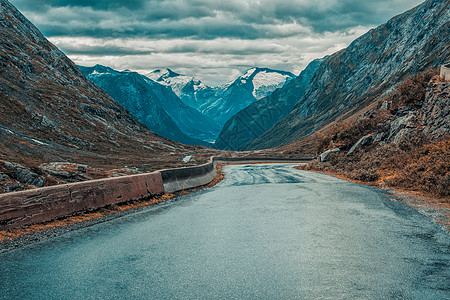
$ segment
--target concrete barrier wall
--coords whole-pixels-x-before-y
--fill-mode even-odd
[[[179,168],[163,170],[160,171],[162,178],[165,192],[170,193],[178,191],[192,188],[208,184],[213,180],[217,173],[216,167],[217,163],[212,157],[209,162],[205,164],[198,166]]]
[[[205,185],[211,182],[217,174],[216,164],[221,163],[251,163],[274,162],[304,162],[312,159],[250,158],[231,158],[211,157],[208,163],[198,166],[163,170],[151,173],[87,181],[10,193],[0,194],[0,229],[14,228],[26,225],[48,221],[82,212],[94,210],[108,205],[121,203],[167,192],[169,193]]]
[[[450,81],[450,64],[446,64],[446,65],[441,66],[440,72],[440,76],[443,80]]]
[[[100,208],[108,205],[115,204],[154,195],[163,193],[164,191],[161,175],[159,172],[152,173],[95,180],[35,189],[4,194],[0,194],[0,228],[5,229],[19,227],[25,225],[53,220],[54,219]]]

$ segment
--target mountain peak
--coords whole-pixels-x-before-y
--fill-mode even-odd
[[[168,68],[167,71],[168,72],[163,75],[164,76],[167,78],[171,78],[181,76],[185,76],[180,74],[179,74]]]

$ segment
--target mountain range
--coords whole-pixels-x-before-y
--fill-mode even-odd
[[[289,82],[295,76],[288,72],[272,70],[267,68],[252,68],[231,83],[216,87],[210,87],[195,78],[177,73],[169,69],[153,71],[145,76],[128,70],[124,71],[118,71],[108,67],[97,65],[93,67],[78,66],[85,76],[104,90],[120,104],[126,108],[141,122],[151,130],[164,137],[184,144],[213,146],[214,142],[222,129],[223,123],[243,108],[260,98],[270,94],[276,89]]]
[[[166,138],[182,143],[194,145],[208,145],[208,141],[214,141],[217,131],[220,130],[218,124],[193,108],[185,104],[178,97],[171,88],[160,84],[138,73],[129,71],[118,71],[99,65],[92,67],[87,67],[79,66],[86,77],[104,90],[114,99],[120,104],[129,110],[139,121],[146,125],[149,129]]]
[[[169,69],[165,70],[155,70],[146,76],[157,82],[171,87],[174,93],[176,93],[184,103],[196,109],[218,123],[220,127],[218,134],[223,126],[228,120],[242,109],[259,99],[271,94],[274,90],[286,84],[296,76],[291,73],[267,68],[249,68],[244,74],[243,74],[230,83],[217,87],[210,87],[204,84],[199,80],[192,77],[179,74]]]
[[[318,68],[323,59],[316,59],[309,64],[300,74],[285,85],[275,90],[274,92],[259,100],[254,102],[240,111],[227,121],[215,143],[215,147],[219,149],[235,150],[239,150],[252,141],[264,133],[280,120],[290,113],[297,102],[303,95],[310,84],[315,72]]]

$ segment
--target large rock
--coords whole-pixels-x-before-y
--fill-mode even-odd
[[[336,154],[340,153],[340,149],[339,148],[335,148],[326,151],[319,155],[317,159],[320,162],[325,162],[329,160],[330,156],[332,153],[336,153]]]
[[[29,169],[22,166],[23,165],[16,164],[9,162],[3,162],[5,166],[9,169],[13,171],[15,171],[14,176],[15,179],[21,183],[32,185],[38,187],[43,187],[46,181],[46,178],[37,174],[33,172]]]
[[[387,140],[390,142],[397,140],[396,137],[400,132],[405,133],[402,130],[406,128],[410,128],[414,127],[414,122],[416,118],[416,113],[414,112],[409,112],[408,114],[397,118],[390,123],[390,127]]]
[[[372,133],[368,135],[364,136],[357,141],[350,149],[347,153],[347,155],[349,155],[356,151],[358,151],[364,147],[372,143],[373,139]]]

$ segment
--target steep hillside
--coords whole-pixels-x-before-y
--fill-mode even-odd
[[[450,82],[433,75],[437,74],[436,70],[429,70],[411,78],[402,83],[392,94],[380,102],[378,106],[366,112],[355,120],[338,124],[330,128],[317,137],[317,151],[321,154],[318,160],[302,168],[306,169],[331,172],[352,179],[378,186],[385,186],[417,191],[433,197],[442,198],[446,203],[450,201]]]
[[[201,155],[203,150],[193,147],[189,148],[160,137],[152,133],[126,110],[96,85],[86,79],[78,68],[60,51],[43,37],[36,27],[32,24],[13,6],[7,0],[0,0],[0,83],[0,192],[58,183],[127,173],[144,171],[181,164],[181,159],[187,154],[197,153]]]
[[[282,87],[276,90],[271,94],[251,104],[237,113],[237,114],[227,121],[215,143],[215,147],[219,149],[239,150],[246,145],[258,137],[291,112],[294,106],[303,95],[309,86],[315,72],[319,66],[323,59],[318,59],[310,63],[298,76]]]
[[[296,105],[292,112],[268,131],[248,145],[246,149],[261,149],[289,143],[304,137],[332,122],[340,119],[344,119],[386,94],[409,75],[431,68],[435,68],[450,60],[450,18],[449,1],[435,0],[428,0],[419,6],[393,18],[385,24],[370,31],[353,42],[349,47],[326,58],[319,68],[308,90]]]
[[[196,110],[186,105],[174,94],[170,88],[159,84],[140,74],[128,71],[120,72],[107,67],[97,65],[93,67],[80,67],[85,76],[103,89],[115,100],[126,108],[141,122],[146,125],[149,129],[166,138],[182,143],[194,145],[206,145],[209,144],[201,140],[214,140],[219,129],[217,124]]]

